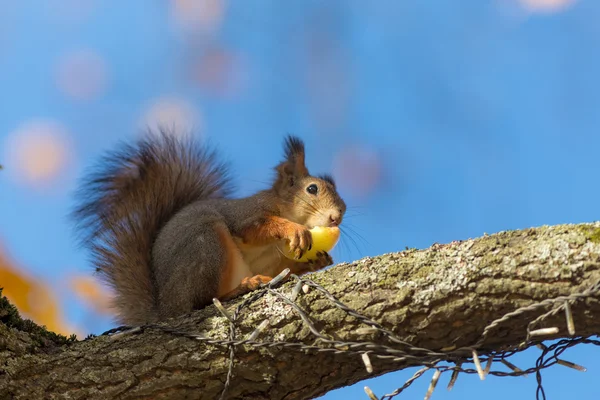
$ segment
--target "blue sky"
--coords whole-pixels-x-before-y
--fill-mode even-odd
[[[597,150],[599,145],[600,69],[600,2],[581,0],[551,12],[528,11],[516,0],[478,1],[384,0],[375,2],[343,1],[230,1],[223,6],[176,13],[168,1],[24,0],[4,5],[0,14],[0,158],[6,169],[0,175],[0,241],[14,259],[30,273],[60,289],[72,274],[90,274],[86,253],[76,247],[67,216],[78,177],[101,153],[122,138],[134,138],[142,124],[172,119],[217,146],[232,163],[241,196],[263,187],[280,155],[281,136],[290,131],[306,139],[308,168],[316,172],[334,172],[350,209],[347,224],[357,233],[334,253],[338,261],[473,237],[504,230],[551,224],[594,221],[598,219]],[[568,350],[564,357],[589,368],[586,374],[559,367],[544,372],[546,392],[551,399],[590,398],[596,391],[592,377],[599,373],[598,349],[582,346]],[[15,157],[18,139],[30,135],[34,125],[51,135],[68,156],[44,182],[24,179]],[[536,378],[490,378],[483,383],[471,376],[460,378],[452,393],[443,389],[449,377],[443,377],[433,399],[533,398]],[[61,301],[70,322],[87,332],[100,332],[111,327],[109,319],[95,316],[68,290],[61,290]],[[364,398],[362,388],[366,383],[380,396],[400,386],[414,371],[402,371],[330,393],[324,399]],[[423,397],[430,379],[422,378],[402,398]],[[536,350],[515,358],[523,369],[534,363]],[[35,161],[25,149],[25,164]]]

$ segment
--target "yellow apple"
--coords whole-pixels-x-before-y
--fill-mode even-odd
[[[294,258],[294,253],[290,251],[289,247],[286,242],[281,247],[282,253],[288,258],[300,262],[306,262],[312,259],[316,261],[318,252],[323,251],[328,252],[334,248],[338,241],[340,236],[340,229],[337,227],[315,227],[310,230],[313,241],[311,250],[306,251],[301,258],[297,259]]]

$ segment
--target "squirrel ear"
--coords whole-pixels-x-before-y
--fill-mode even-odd
[[[285,161],[282,163],[287,174],[293,174],[294,176],[302,178],[308,175],[308,170],[304,162],[304,142],[296,136],[288,135],[285,139],[284,149],[285,151]]]
[[[294,175],[300,177],[304,177],[310,175],[305,165],[305,147],[303,141],[299,138],[295,136],[289,135],[286,138],[284,147],[285,151],[286,162],[293,171]]]
[[[305,177],[309,175],[308,170],[305,165],[305,150],[303,141],[296,136],[288,135],[285,140],[284,147],[285,160],[278,165],[276,169],[278,173],[277,185],[284,183],[284,184],[292,186],[296,179]]]

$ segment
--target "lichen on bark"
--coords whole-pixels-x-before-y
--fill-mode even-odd
[[[600,223],[545,227],[503,232],[475,239],[435,245],[423,250],[412,249],[338,265],[309,277],[341,301],[413,345],[438,351],[474,345],[490,322],[518,308],[559,296],[567,296],[589,288],[600,280]],[[4,344],[19,337],[35,346],[3,346],[0,355],[0,397],[30,399],[43,395],[50,398],[93,399],[113,398],[219,398],[228,369],[228,348],[174,335],[153,328],[114,338],[103,336],[74,343],[19,322],[3,304],[0,308],[0,337]],[[265,399],[300,399],[314,397],[334,388],[351,384],[367,377],[405,368],[408,364],[373,358],[374,374],[369,376],[356,354],[337,354],[281,348],[260,349],[240,345],[236,350],[232,382],[227,393],[228,398]],[[267,293],[249,305],[240,316],[236,330],[237,338],[246,337],[266,318],[270,327],[257,338],[264,342],[282,341],[315,345],[315,338],[292,307],[272,293]],[[366,340],[380,342],[385,339],[376,333],[364,334],[356,330],[365,325],[339,309],[315,289],[301,293],[296,302],[325,337],[345,342]],[[225,340],[229,337],[229,322],[212,306],[167,322],[168,327]],[[504,322],[494,329],[481,346],[482,351],[516,346],[525,339],[528,323],[549,308],[524,313]],[[572,305],[578,336],[600,334],[599,298],[589,297]],[[563,315],[544,320],[544,326],[558,326],[560,332],[552,337],[568,336]],[[290,281],[276,291],[290,297],[295,283]],[[250,295],[224,304],[230,312]]]

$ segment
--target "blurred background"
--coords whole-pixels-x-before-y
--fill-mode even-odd
[[[600,2],[592,0],[487,0],[439,1],[427,0],[231,1],[222,0],[25,0],[4,2],[0,10],[0,162],[0,284],[4,293],[26,317],[64,334],[98,334],[114,325],[106,302],[110,294],[94,279],[87,254],[76,246],[68,215],[77,181],[102,152],[114,146],[119,139],[133,139],[147,126],[170,125],[215,144],[232,164],[241,196],[265,187],[281,154],[282,135],[292,132],[306,139],[308,168],[315,173],[332,172],[349,207],[344,241],[333,252],[336,261],[351,261],[361,257],[468,238],[504,230],[549,224],[587,222],[598,220],[598,159],[600,108]],[[591,398],[599,392],[592,378],[600,372],[599,350],[581,347],[568,350],[563,357],[588,367],[586,374],[559,366],[544,372],[545,392],[553,399]],[[433,399],[534,398],[536,377],[478,380],[477,376],[460,377],[452,393],[443,389],[450,376],[443,376]],[[367,383],[379,397],[394,390],[415,372],[409,369],[328,393],[324,399],[366,398],[362,388]],[[430,381],[425,376],[399,398],[422,398]],[[531,350],[512,361],[522,368],[532,366],[538,352]]]

